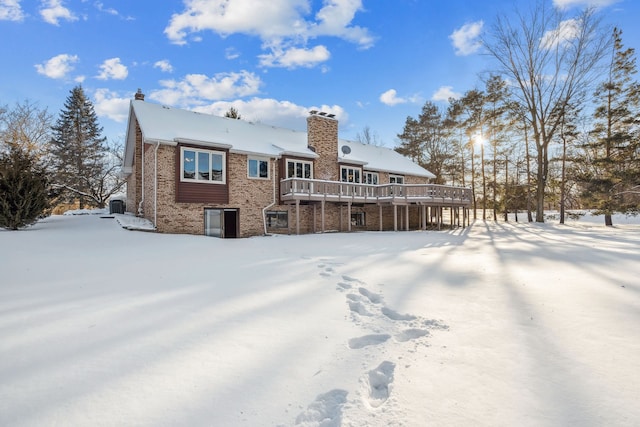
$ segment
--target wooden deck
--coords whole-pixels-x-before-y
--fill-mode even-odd
[[[300,204],[314,204],[314,217],[315,215],[315,205],[320,205],[322,226],[320,231],[325,232],[325,203],[333,203],[347,206],[347,219],[351,216],[351,205],[362,205],[367,204],[376,205],[380,208],[379,221],[379,230],[383,231],[383,206],[393,206],[393,229],[398,232],[399,207],[404,213],[405,230],[409,231],[409,206],[420,206],[421,229],[427,229],[427,210],[435,215],[438,228],[444,224],[444,209],[450,209],[450,214],[451,225],[469,225],[469,209],[472,204],[472,190],[463,187],[429,184],[389,184],[373,185],[297,178],[281,179],[280,192],[280,201],[296,205],[295,211],[296,233],[300,233]],[[351,223],[347,221],[347,231],[351,231]]]
[[[281,179],[281,201],[286,202],[304,201],[317,202],[355,203],[364,204],[418,205],[450,207],[470,207],[472,203],[472,194],[471,189],[462,187],[431,184],[388,184],[374,185],[295,178]]]

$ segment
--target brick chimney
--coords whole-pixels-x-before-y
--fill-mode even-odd
[[[145,96],[142,92],[140,88],[139,87],[134,97],[135,100],[139,100],[144,101]]]
[[[314,166],[314,177],[318,179],[339,181],[338,148],[338,122],[334,115],[312,110],[307,118],[307,126],[308,146],[312,150],[319,156],[315,161]]]

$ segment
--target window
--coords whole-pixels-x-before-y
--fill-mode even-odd
[[[225,183],[225,153],[223,152],[186,148],[181,148],[181,181],[209,183]]]
[[[390,175],[389,179],[390,179],[389,183],[404,184],[404,178],[403,176],[395,175]]]
[[[252,178],[256,178],[269,179],[269,159],[249,158],[248,161],[248,177]]]
[[[341,166],[341,182],[346,182],[361,183],[361,168],[356,168],[344,166]]]
[[[313,176],[312,167],[312,163],[307,161],[293,160],[287,160],[287,178],[302,178],[311,179]]]
[[[267,228],[288,228],[288,211],[267,211],[266,214]]]
[[[374,172],[364,172],[363,177],[363,183],[368,184],[374,185],[378,185],[379,177],[378,173]]]
[[[355,212],[351,213],[351,225],[357,227],[363,227],[366,225],[365,220],[365,212]]]

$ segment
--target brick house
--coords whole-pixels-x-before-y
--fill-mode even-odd
[[[433,174],[391,149],[342,140],[338,136],[338,121],[331,115],[311,110],[307,120],[307,132],[303,132],[172,108],[145,101],[139,90],[130,106],[125,147],[124,173],[127,177],[127,211],[151,220],[158,232],[200,234],[222,237],[246,237],[271,233],[307,233],[331,231],[422,229],[435,220],[440,226],[446,208],[452,225],[467,221],[471,195],[466,188],[428,184]]]

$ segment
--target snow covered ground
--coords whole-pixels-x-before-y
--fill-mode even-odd
[[[640,410],[640,226],[629,223],[612,228],[582,219],[569,225],[477,222],[471,228],[437,232],[378,232],[266,237],[232,240],[124,230],[115,219],[86,215],[49,217],[25,231],[0,231],[0,425],[7,426],[638,426]]]

